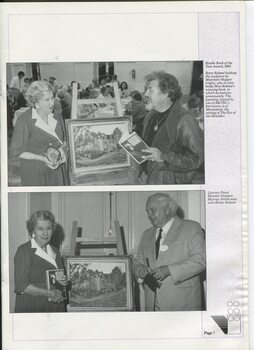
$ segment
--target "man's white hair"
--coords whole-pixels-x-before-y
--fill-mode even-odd
[[[175,216],[177,211],[178,205],[176,201],[169,195],[165,193],[156,193],[148,197],[147,202],[147,203],[150,201],[156,201],[163,202],[170,208],[171,216]]]

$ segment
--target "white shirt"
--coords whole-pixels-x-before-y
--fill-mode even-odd
[[[14,76],[16,77],[13,77],[10,84],[10,88],[14,88],[19,90],[21,91],[23,89],[24,85],[24,80],[23,76],[20,80],[18,76]]]
[[[54,114],[52,113],[51,112],[48,116],[48,124],[43,120],[37,112],[35,108],[33,108],[32,111],[32,119],[36,119],[36,121],[35,126],[36,126],[58,139],[58,140],[62,145],[62,141],[59,138],[55,131],[57,123],[57,121],[58,120],[54,119]]]
[[[162,235],[160,242],[160,251],[161,249],[161,248],[168,232],[170,229],[174,221],[174,217],[172,217],[162,228],[161,236]],[[160,230],[160,228],[157,228],[156,233],[156,238],[157,240]]]
[[[45,260],[46,260],[56,267],[56,269],[58,268],[57,264],[55,260],[56,258],[56,254],[53,250],[50,245],[47,245],[46,248],[47,252],[44,251],[36,242],[34,238],[31,238],[31,248],[35,248],[36,250],[35,254],[39,256]]]

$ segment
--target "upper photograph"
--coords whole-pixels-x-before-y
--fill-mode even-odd
[[[134,62],[116,62],[8,63],[6,68],[7,74],[7,117],[8,139],[8,186],[64,186],[87,185],[126,185],[205,184],[204,161],[204,110],[203,87],[203,61],[161,61],[147,62],[136,61]]]

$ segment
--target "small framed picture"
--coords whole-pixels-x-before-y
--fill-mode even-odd
[[[90,256],[88,257],[71,257],[66,259],[67,267],[67,272],[71,285],[69,293],[69,311],[133,311],[133,305],[132,276],[131,274],[130,257],[114,256]]]
[[[47,289],[51,290],[55,290],[57,289],[61,291],[62,291],[62,295],[64,299],[67,299],[67,295],[66,286],[65,286],[58,282],[58,281],[61,277],[65,275],[65,273],[63,269],[56,269],[52,270],[47,270],[46,273],[46,279]],[[48,300],[51,301],[50,297]]]
[[[66,120],[69,141],[70,163],[72,176],[76,177],[94,173],[101,173],[113,170],[117,170],[130,166],[130,155],[119,145],[119,141],[123,134],[127,133],[128,134],[131,127],[131,120],[128,118],[121,118],[115,118],[92,120]]]

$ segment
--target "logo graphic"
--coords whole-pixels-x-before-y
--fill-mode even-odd
[[[223,333],[228,335],[231,334],[240,334],[241,332],[241,316],[239,306],[239,301],[231,301],[231,300],[227,302],[228,309],[227,310],[227,314],[226,316],[222,315],[211,315],[211,317],[220,328],[223,332]]]
[[[211,316],[212,318],[217,324],[225,334],[228,334],[228,319],[224,316],[214,315],[216,316]]]

